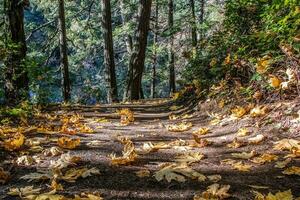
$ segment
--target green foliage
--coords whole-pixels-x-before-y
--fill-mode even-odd
[[[292,39],[299,33],[300,11],[299,2],[296,0],[284,0],[286,1],[276,0],[272,1],[266,0],[229,0],[225,2],[224,10],[219,10],[220,13],[225,12],[224,16],[223,25],[216,31],[210,35],[206,32],[206,38],[202,40],[201,48],[198,49],[196,58],[190,60],[190,64],[185,73],[188,80],[197,79],[205,83],[214,84],[217,80],[232,78],[236,77],[242,82],[246,83],[250,81],[262,81],[261,75],[257,74],[255,66],[259,58],[268,55],[272,57],[272,67],[280,67],[280,63],[285,62],[284,52],[282,52],[281,46],[286,44],[295,50],[299,52],[299,47]],[[250,94],[252,93],[245,89],[244,93]]]

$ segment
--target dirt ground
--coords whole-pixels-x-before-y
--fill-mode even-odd
[[[211,126],[211,113],[223,112],[211,102],[187,106],[176,111],[170,111],[168,103],[133,105],[123,105],[119,107],[74,107],[66,112],[56,108],[50,111],[54,114],[61,114],[65,112],[70,115],[77,113],[84,116],[84,123],[90,124],[96,133],[86,134],[77,134],[72,137],[81,139],[81,145],[77,148],[70,151],[71,155],[81,156],[82,160],[78,165],[98,168],[101,174],[78,180],[74,183],[63,182],[64,190],[60,193],[67,196],[84,192],[99,192],[104,199],[111,200],[192,200],[195,194],[202,193],[212,182],[207,181],[201,182],[189,179],[183,183],[173,181],[169,183],[165,180],[158,182],[153,175],[159,168],[159,164],[173,162],[176,155],[186,152],[200,152],[205,155],[204,159],[191,165],[193,169],[205,175],[221,175],[222,179],[218,183],[222,185],[230,185],[230,199],[250,200],[254,198],[253,190],[263,193],[283,191],[291,189],[294,196],[300,196],[300,176],[293,175],[289,176],[282,174],[282,170],[274,167],[274,162],[261,165],[255,164],[248,173],[235,170],[229,165],[222,164],[221,160],[232,158],[231,153],[246,152],[253,150],[258,154],[271,153],[278,155],[281,159],[285,154],[281,151],[276,151],[272,148],[275,141],[286,138],[300,139],[300,124],[294,124],[293,128],[287,129],[282,126],[290,126],[292,115],[286,114],[287,110],[291,109],[291,113],[297,112],[300,108],[300,100],[296,100],[273,105],[268,117],[256,119],[248,117]],[[124,166],[112,166],[108,155],[112,153],[120,155],[124,147],[116,140],[116,136],[125,136],[131,138],[137,150],[146,142],[172,142],[180,139],[186,141],[193,141],[192,132],[201,127],[209,127],[211,132],[201,137],[213,142],[212,144],[201,148],[176,148],[164,149],[146,154],[139,154],[137,159],[134,163]],[[33,185],[46,189],[49,181],[29,183],[18,178],[31,172],[35,172],[37,168],[48,168],[51,159],[58,159],[48,157],[40,163],[29,167],[12,165],[7,162],[17,156],[13,153],[5,154],[0,150],[1,166],[11,171],[12,179],[5,185],[0,185],[0,199],[20,199],[7,195],[9,188]],[[266,138],[261,144],[246,145],[236,149],[225,146],[232,142],[238,130],[243,127],[248,127],[251,131],[250,135],[241,139],[245,140],[259,134],[263,134]],[[166,130],[167,125],[182,121],[182,119],[174,120],[169,120],[168,116],[173,113],[177,114],[186,113],[193,113],[192,118],[183,121],[192,122],[193,126],[190,130],[176,133]],[[116,108],[127,107],[132,109],[135,115],[135,122],[127,126],[120,126],[120,118],[115,114]],[[134,173],[142,169],[148,169],[151,173],[150,177],[140,178]],[[109,122],[93,123],[90,121],[105,116]],[[288,166],[300,166],[300,159],[294,159]],[[56,142],[48,142],[44,147],[56,146]],[[46,139],[44,134],[36,134],[31,136]],[[59,136],[49,135],[48,141]],[[90,145],[90,141],[94,141],[95,145]],[[278,129],[278,124],[282,125]]]

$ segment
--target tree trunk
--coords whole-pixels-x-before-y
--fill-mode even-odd
[[[18,0],[4,0],[5,18],[6,23],[7,27],[5,31],[7,31],[6,38],[6,45],[9,51],[8,57],[5,61],[5,68],[6,66],[5,75],[5,84],[4,86],[6,101],[7,104],[11,104],[13,105],[28,97],[29,84],[29,80],[28,76],[27,71],[24,66],[24,60],[26,56],[26,51],[27,51],[25,38],[24,23],[24,6],[28,6],[30,2],[26,1],[21,2]]]
[[[62,74],[62,93],[64,101],[65,102],[71,101],[70,100],[71,96],[70,89],[70,84],[68,60],[67,49],[67,39],[66,34],[65,15],[64,0],[58,0],[59,2],[59,15],[58,20],[59,34],[60,54],[60,67]]]
[[[200,24],[202,26],[204,22],[204,18],[205,6],[205,0],[200,0],[200,14],[199,18]],[[204,35],[203,34],[203,27],[201,27],[200,31],[200,40],[203,40]]]
[[[176,92],[175,79],[175,64],[174,45],[174,38],[172,28],[173,30],[174,21],[174,17],[173,15],[174,11],[174,7],[173,0],[169,0],[168,7],[169,7],[168,20],[169,30],[171,33],[169,47],[169,92],[170,96],[171,94]]]
[[[141,95],[142,81],[142,77],[144,69],[146,51],[147,43],[147,39],[149,28],[151,9],[152,0],[140,0],[139,17],[138,27],[137,32],[137,37],[136,42],[134,46],[133,52],[132,52],[129,64],[129,68],[132,69],[132,78],[129,82],[130,90],[129,94],[130,98],[130,100],[136,100],[140,99]]]
[[[191,24],[192,28],[191,26],[192,38],[192,46],[195,47],[197,46],[197,30],[196,19],[195,8],[195,4],[194,0],[190,0],[191,13],[192,15]]]
[[[158,34],[158,17],[159,11],[158,0],[156,0],[155,11],[155,19],[154,32],[154,36],[153,47],[154,45],[153,52],[153,61],[152,66],[151,83],[151,98],[155,98],[156,94],[155,90],[156,84],[156,76],[157,58],[157,52]]]
[[[123,99],[124,101],[128,99],[129,87],[129,82],[132,78],[132,69],[128,68],[131,66],[129,64],[128,66],[126,78],[126,83],[125,81],[126,86],[124,90],[123,97]],[[128,23],[130,19],[129,18],[125,11],[126,7],[125,3],[124,1],[126,0],[121,0],[120,2],[120,6],[122,22],[123,26],[126,26],[126,23]],[[127,54],[128,58],[130,58],[133,48],[133,39],[131,35],[130,34],[126,34],[126,44]]]
[[[115,69],[114,54],[113,43],[112,30],[111,9],[110,1],[108,0],[102,0],[102,23],[104,42],[104,59],[105,63],[106,71],[107,93],[107,99],[108,103],[117,102],[118,100],[117,88],[116,77]]]

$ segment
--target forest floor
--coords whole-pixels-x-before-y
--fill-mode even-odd
[[[20,199],[20,196],[30,198],[24,191],[12,189],[34,186],[38,190],[26,189],[33,195],[31,199],[48,199],[43,197],[35,198],[40,194],[46,194],[53,199],[61,199],[62,195],[68,197],[85,193],[85,197],[76,199],[96,199],[96,193],[100,194],[103,199],[141,200],[168,199],[172,200],[197,199],[265,199],[261,194],[276,193],[290,190],[295,197],[300,196],[300,159],[299,145],[300,133],[300,100],[296,99],[291,101],[281,101],[276,103],[255,107],[256,111],[241,107],[237,110],[230,111],[229,107],[220,108],[215,100],[201,102],[197,104],[188,104],[184,107],[175,107],[171,101],[152,101],[133,104],[94,106],[71,106],[67,109],[54,107],[30,120],[37,126],[22,130],[27,140],[21,150],[8,152],[0,149],[1,166],[5,170],[10,172],[10,178],[5,185],[0,185],[0,199]],[[127,121],[127,115],[120,124],[120,115],[115,112],[123,108],[128,108],[134,113],[134,121]],[[65,143],[65,150],[57,141],[62,136],[75,139],[80,139],[80,144]],[[95,171],[83,175],[76,171],[77,175],[62,175],[68,169],[91,169]],[[83,127],[82,131],[91,133],[82,133],[74,127]],[[53,164],[61,171],[53,172]],[[41,174],[29,174],[42,170]],[[55,127],[59,127],[60,133],[56,132]],[[63,124],[70,126],[63,130]],[[26,175],[30,177],[31,181],[26,180]],[[115,153],[117,158],[110,155]],[[289,195],[287,191],[282,195]]]

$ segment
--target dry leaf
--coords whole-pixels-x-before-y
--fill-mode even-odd
[[[75,139],[73,139],[66,137],[62,137],[60,138],[59,138],[57,142],[58,142],[59,147],[67,149],[74,149],[80,144],[80,140],[79,138]]]
[[[265,136],[261,134],[260,134],[256,136],[248,139],[248,142],[251,144],[258,144],[262,142],[265,138]]]
[[[186,177],[193,179],[197,179],[199,181],[205,181],[206,177],[203,175],[187,166],[187,165],[183,163],[181,164],[168,164],[164,166],[163,167],[163,168],[156,172],[155,171],[155,175],[154,175],[157,181],[161,181],[161,180],[165,179],[169,182],[171,182],[173,180],[177,181],[178,182],[184,182],[186,181]]]
[[[238,138],[239,137],[243,137],[247,136],[250,132],[247,128],[240,128],[237,133]]]
[[[43,151],[44,156],[48,156],[52,157],[57,156],[63,154],[63,151],[58,147],[54,147],[56,146],[52,147],[49,149],[47,149]]]
[[[117,157],[115,154],[111,154],[110,156],[111,160],[111,164],[114,165],[126,165],[130,163],[135,161],[137,157],[137,153],[136,153],[134,145],[132,141],[127,138],[124,138],[120,140],[123,145],[124,143],[124,149],[121,157]]]
[[[128,125],[133,122],[134,122],[134,113],[129,109],[122,109],[118,111],[117,112],[121,117],[120,121],[122,125]]]
[[[240,161],[241,162],[237,162],[233,164],[232,165],[233,168],[239,171],[246,172],[250,171],[250,170],[252,167],[252,165],[249,165],[244,163]]]
[[[214,184],[209,186],[205,192],[203,192],[201,196],[198,195],[194,197],[194,200],[201,200],[218,199],[225,199],[230,197],[231,196],[228,192],[230,188],[230,185],[224,185]]]
[[[13,196],[19,196],[20,198],[25,197],[31,195],[35,195],[40,194],[40,192],[41,188],[35,188],[32,186],[25,186],[27,187],[19,188],[10,188],[8,193],[6,194]]]
[[[154,144],[150,143],[152,142],[146,142],[148,143],[144,143],[142,147],[142,151],[146,153],[155,152],[159,150],[160,149],[165,149],[170,148],[170,145],[168,144],[163,143],[165,142],[161,142]]]
[[[4,170],[4,169],[0,167],[0,184],[4,184],[8,181],[10,177],[10,173],[5,171]]]
[[[257,164],[264,164],[268,162],[276,161],[278,158],[278,156],[276,155],[265,153],[263,154],[258,157],[253,158],[251,161]]]
[[[205,128],[200,128],[192,133],[194,134],[192,135],[205,135],[209,133],[210,132],[209,128],[203,127]]]
[[[283,161],[277,161],[275,167],[278,168],[282,169],[286,167],[288,163],[289,164],[292,160],[293,159],[289,158]]]
[[[21,147],[24,143],[25,139],[24,135],[20,133],[16,133],[12,139],[5,140],[4,143],[4,148],[9,151],[12,151],[20,149]]]
[[[149,170],[145,169],[141,170],[140,170],[136,172],[136,175],[141,178],[145,177],[149,177],[151,173],[150,172]]]
[[[274,150],[290,150],[290,152],[293,148],[300,149],[300,142],[299,140],[291,139],[283,139],[277,142],[275,142],[275,145],[273,147]]]
[[[193,152],[185,154],[184,154],[176,157],[175,160],[177,162],[184,162],[190,164],[200,161],[203,157],[204,159],[204,155],[198,152]]]
[[[258,106],[254,107],[252,110],[251,108],[250,115],[252,117],[260,117],[265,115],[267,111],[268,107],[264,106]]]
[[[171,125],[167,125],[167,130],[173,132],[183,132],[191,129],[192,125],[193,127],[192,123],[181,122],[181,123]]]
[[[60,158],[59,159],[54,161],[55,160],[51,160],[50,162],[50,166],[49,166],[50,168],[61,169],[65,168],[71,165],[72,166],[77,164],[80,160],[81,162],[81,158],[77,156],[72,156],[68,153],[66,154],[62,154]]]
[[[291,166],[293,167],[290,167],[284,170],[283,173],[283,174],[290,175],[299,175],[300,177],[300,167],[295,166]]]
[[[215,183],[220,181],[222,179],[221,175],[209,175],[211,176],[207,176],[208,180]]]
[[[232,116],[236,118],[240,118],[244,116],[247,112],[245,108],[238,106],[237,107],[231,110],[232,114]]]
[[[291,190],[289,190],[282,192],[278,192],[275,194],[270,193],[266,196],[260,193],[261,192],[253,191],[253,192],[255,196],[254,200],[294,200],[294,198],[292,194]]]
[[[243,142],[238,141],[238,140],[239,139],[235,138],[232,143],[227,144],[227,147],[232,148],[238,148],[245,145]]]
[[[22,179],[27,180],[29,182],[35,181],[48,180],[52,178],[53,174],[52,172],[46,171],[41,171],[43,172],[38,172],[30,173],[19,178]]]
[[[68,182],[74,182],[80,177],[85,178],[94,174],[100,174],[99,170],[95,168],[88,169],[84,167],[85,168],[73,168],[68,170],[63,176],[59,177],[61,179]]]
[[[240,153],[232,153],[231,155],[235,158],[246,159],[246,160],[251,158],[255,156],[256,154],[254,150],[252,150],[252,151],[248,153],[244,152]]]
[[[270,75],[269,83],[271,87],[276,88],[280,88],[281,84],[281,80],[277,77],[273,75]]]

